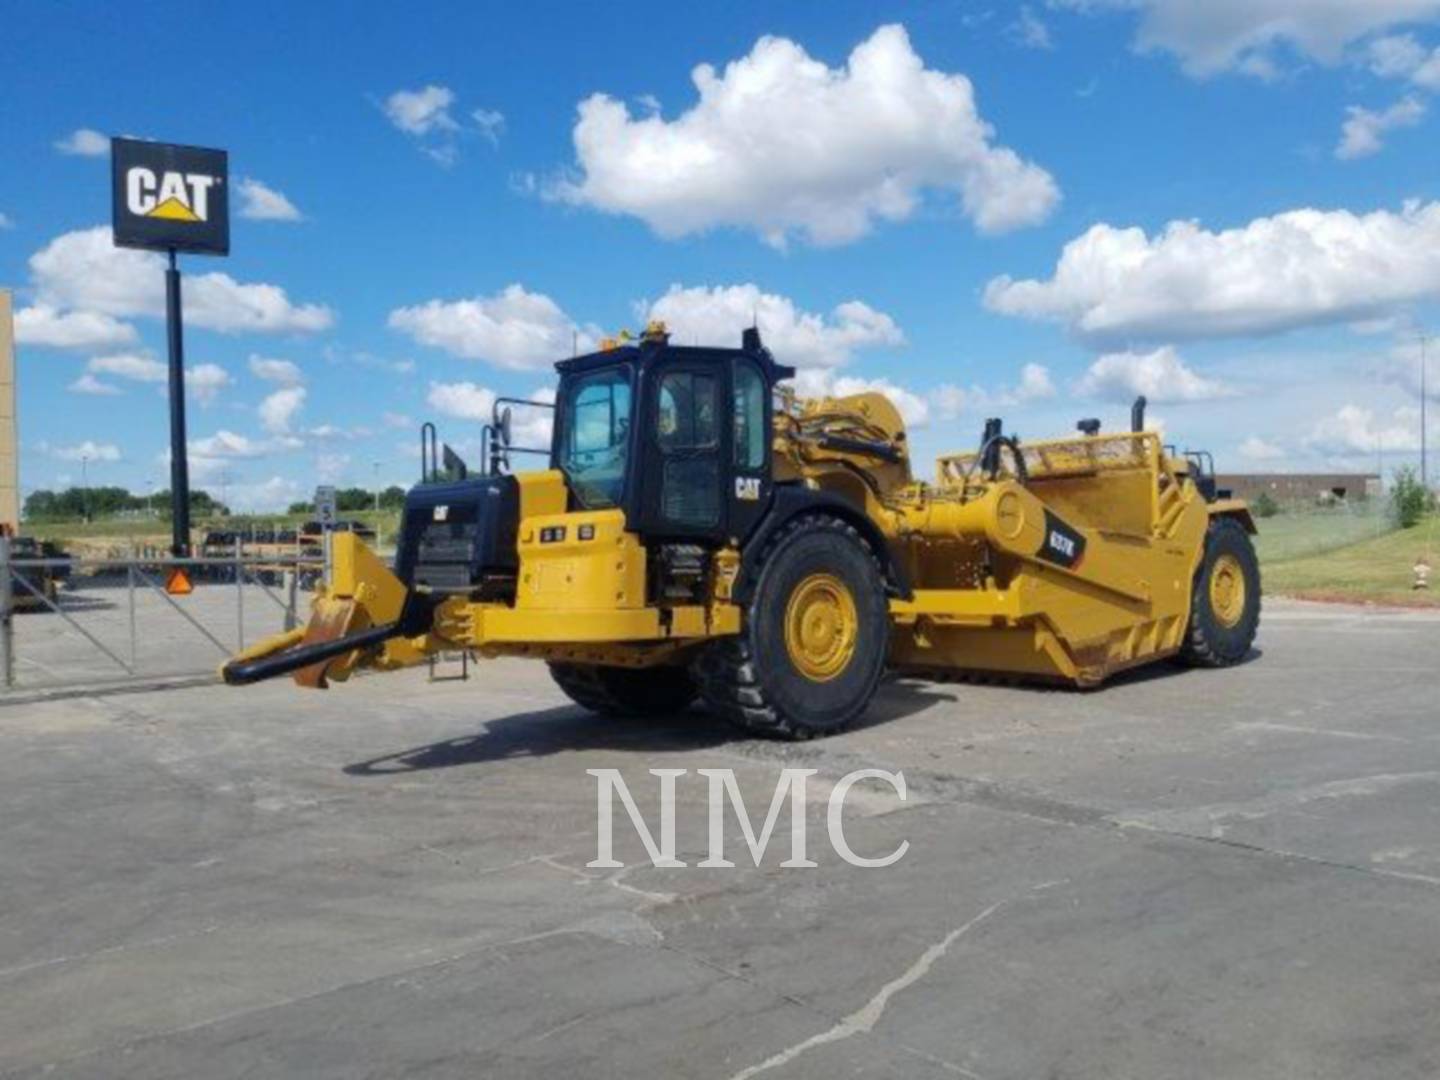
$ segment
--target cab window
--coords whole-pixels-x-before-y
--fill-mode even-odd
[[[631,408],[631,389],[628,367],[590,373],[575,380],[562,403],[561,418],[563,438],[558,465],[566,475],[576,499],[588,510],[617,506],[623,492]]]
[[[715,399],[715,378],[712,374],[686,371],[669,373],[663,376],[660,385],[657,421],[659,444],[664,451],[710,449],[718,444]]]
[[[766,386],[758,371],[748,363],[736,363],[733,382],[734,464],[742,470],[757,470],[763,468],[765,461],[766,438],[765,421],[765,404]]]

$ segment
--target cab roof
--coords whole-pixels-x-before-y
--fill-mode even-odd
[[[777,363],[761,342],[758,330],[750,328],[743,333],[741,348],[672,345],[667,338],[644,339],[605,350],[584,354],[557,362],[554,367],[561,374],[582,373],[627,362],[640,366],[653,364],[666,359],[683,359],[709,363],[721,363],[737,357],[749,357],[761,366],[771,384],[795,376],[795,368]]]

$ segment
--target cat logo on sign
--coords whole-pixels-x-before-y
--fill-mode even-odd
[[[188,222],[203,222],[209,219],[209,191],[218,181],[217,177],[201,174],[187,174],[176,172],[166,172],[159,175],[147,167],[136,165],[126,171],[127,208],[132,214],[154,218]]]
[[[112,140],[113,209],[115,243],[119,246],[216,254],[229,254],[228,203],[228,155],[223,151],[118,138]]]

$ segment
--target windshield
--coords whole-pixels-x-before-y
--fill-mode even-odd
[[[581,376],[571,383],[561,404],[560,422],[564,440],[559,450],[558,466],[565,474],[576,498],[587,510],[617,506],[621,497],[624,483],[631,404],[629,368],[613,368]]]

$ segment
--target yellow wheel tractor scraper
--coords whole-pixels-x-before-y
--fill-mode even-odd
[[[751,733],[800,739],[838,731],[864,713],[884,672],[996,675],[1092,687],[1120,670],[1170,657],[1213,668],[1234,664],[1249,654],[1259,620],[1260,584],[1249,509],[1217,490],[1209,456],[1173,453],[1144,424],[1144,400],[1137,401],[1130,432],[1103,432],[1089,419],[1068,439],[1022,443],[989,420],[977,451],[940,457],[935,483],[913,480],[903,422],[891,402],[876,393],[802,401],[782,384],[794,371],[775,362],[752,328],[738,349],[675,347],[658,324],[640,338],[561,362],[548,470],[509,474],[509,414],[495,417],[488,468],[472,477],[448,451],[446,475],[430,475],[407,496],[393,571],[351,533],[333,536],[331,573],[315,598],[310,626],[263,642],[224,666],[226,682],[243,684],[290,672],[302,686],[323,687],[361,667],[386,670],[415,664],[441,649],[544,659],[561,689],[582,706],[604,714],[664,714],[684,708],[696,698]]]

